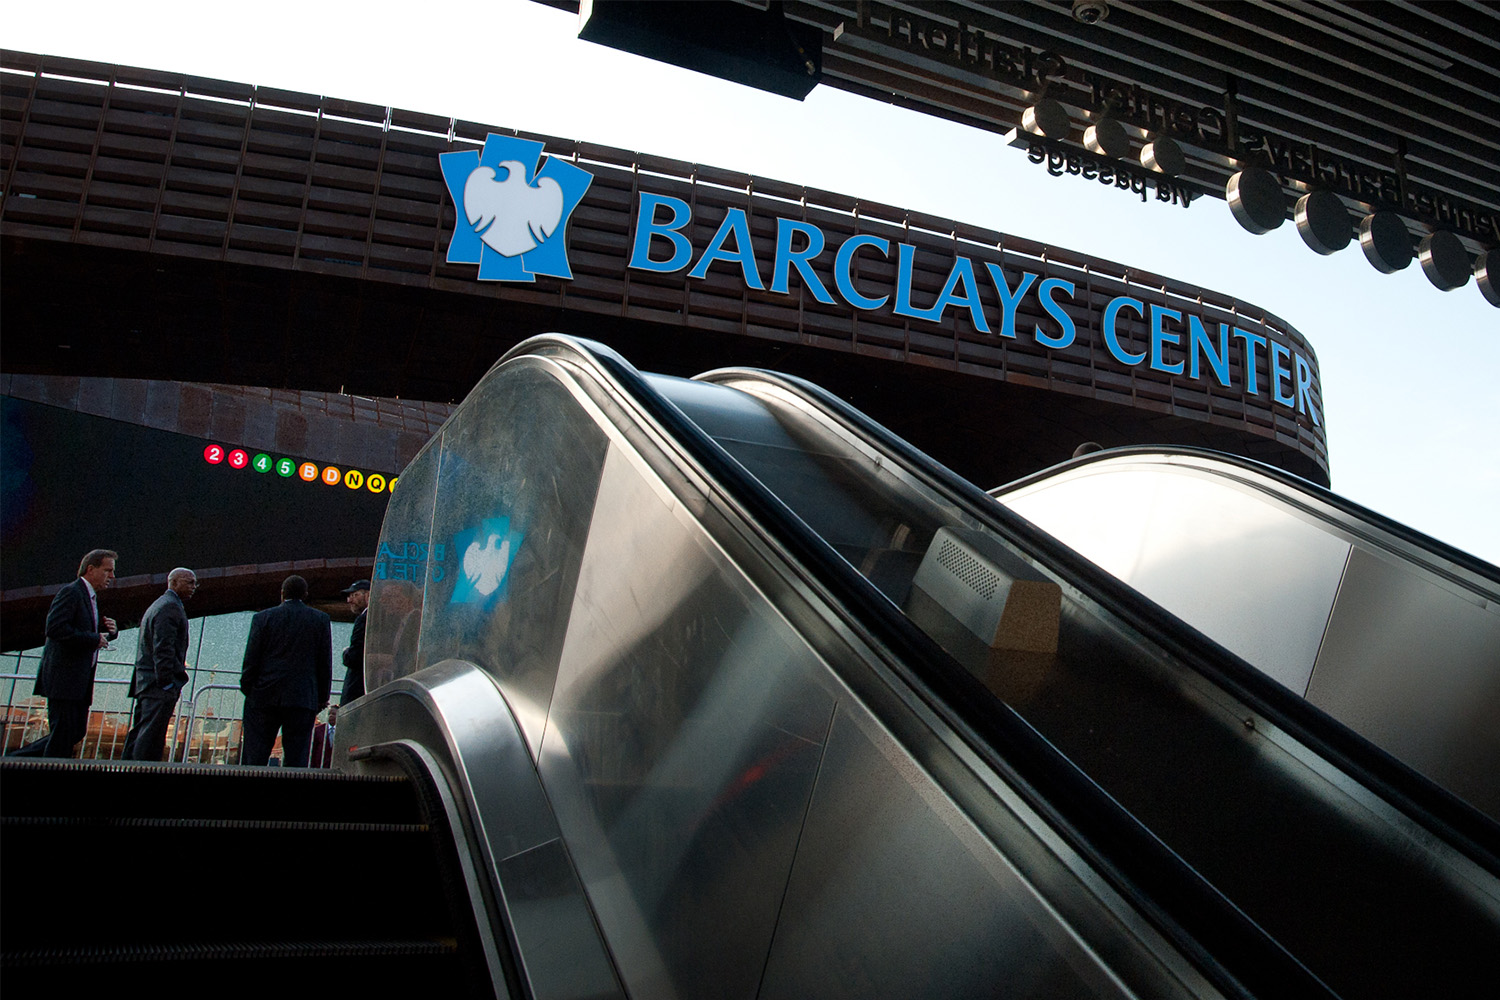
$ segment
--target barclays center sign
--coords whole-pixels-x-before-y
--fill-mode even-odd
[[[1316,363],[1310,352],[1257,324],[1197,313],[1182,300],[1171,304],[1127,291],[1100,301],[1071,277],[1011,266],[955,252],[934,260],[933,249],[867,232],[832,239],[815,223],[777,215],[771,238],[761,217],[759,238],[745,209],[729,206],[705,241],[706,226],[694,226],[694,207],[680,197],[639,190],[623,269],[704,280],[710,273],[734,275],[744,288],[772,296],[809,296],[821,304],[861,314],[883,314],[921,323],[942,324],[955,315],[971,325],[976,334],[999,343],[1028,341],[1049,352],[1065,352],[1094,330],[1104,351],[1123,369],[1140,369],[1258,397],[1321,428],[1316,399]],[[447,258],[450,263],[477,265],[480,281],[534,282],[538,275],[571,280],[567,249],[568,221],[593,182],[593,174],[568,160],[543,155],[543,143],[490,133],[482,149],[440,154],[443,177],[459,213]],[[917,272],[946,274],[937,293],[921,292]],[[870,288],[870,273],[891,274],[882,287]]]

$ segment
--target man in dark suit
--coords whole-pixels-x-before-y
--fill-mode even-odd
[[[186,665],[186,655],[189,639],[189,624],[184,604],[198,588],[193,570],[179,567],[169,573],[167,591],[150,606],[140,624],[135,668],[128,693],[136,702],[132,727],[127,736],[123,755],[126,760],[161,761],[164,751],[167,727],[181,692],[189,677]]]
[[[239,686],[246,697],[244,717],[244,739],[241,764],[265,766],[279,729],[282,739],[284,766],[308,767],[311,737],[316,714],[329,703],[332,673],[330,616],[303,603],[309,589],[304,578],[293,574],[282,583],[282,602],[278,607],[259,612],[252,618]]]
[[[17,755],[70,758],[86,732],[99,651],[119,635],[114,619],[99,616],[97,597],[114,580],[117,552],[96,548],[82,558],[77,579],[57,592],[49,609],[45,629],[46,638],[34,693],[47,698],[49,735],[18,750]]]
[[[356,614],[349,645],[342,654],[342,662],[346,669],[340,704],[345,705],[364,694],[364,652],[366,621],[370,594],[371,582],[365,579],[356,581],[343,591],[347,603]]]

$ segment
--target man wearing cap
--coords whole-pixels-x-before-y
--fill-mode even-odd
[[[364,694],[364,675],[363,668],[366,622],[371,584],[368,579],[362,579],[354,582],[342,592],[348,605],[356,613],[349,646],[343,651],[343,663],[346,669],[340,704],[345,705]]]

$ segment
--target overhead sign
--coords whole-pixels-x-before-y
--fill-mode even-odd
[[[778,217],[768,273],[763,248],[756,247],[745,208],[729,207],[708,243],[700,249],[687,237],[695,209],[679,197],[640,191],[626,268],[703,280],[714,265],[737,272],[749,290],[788,296],[807,294],[826,306],[842,303],[859,312],[887,311],[904,319],[942,325],[952,309],[967,317],[976,332],[1007,340],[1025,337],[1049,351],[1065,351],[1078,341],[1079,328],[1098,330],[1104,351],[1126,369],[1139,367],[1263,397],[1322,426],[1315,400],[1316,363],[1295,344],[1284,343],[1267,330],[1248,329],[1129,294],[1118,295],[1089,317],[1090,299],[1068,278],[1002,267],[999,262],[953,254],[941,289],[929,305],[914,287],[919,247],[868,233],[854,234],[831,248],[822,229],[807,221]],[[593,181],[593,174],[563,159],[542,156],[543,143],[491,134],[482,149],[440,154],[443,176],[459,210],[448,261],[479,264],[479,280],[532,282],[538,274],[571,280],[566,248],[566,223]],[[1061,155],[1039,142],[1031,145],[1031,158],[1055,173],[1073,173],[1147,197],[1147,180],[1109,160]],[[895,284],[875,295],[855,284],[860,256],[896,261]],[[1193,194],[1168,180],[1154,178],[1156,199],[1188,206]],[[501,549],[478,546],[474,566],[493,567],[501,561]],[[1017,320],[1022,314],[1045,317],[1026,331]],[[487,569],[475,576],[474,588],[491,578],[504,580]],[[803,288],[791,289],[794,270]],[[831,290],[818,270],[832,277]],[[992,288],[997,306],[986,304]]]
[[[1197,194],[1185,185],[1166,176],[1132,168],[1119,159],[1069,151],[1056,144],[1048,144],[1039,137],[1028,136],[1016,140],[1025,144],[1030,162],[1036,164],[1046,163],[1047,172],[1052,176],[1071,175],[1135,194],[1145,203],[1149,195],[1154,189],[1156,201],[1189,207]]]
[[[490,134],[482,149],[439,154],[443,177],[460,215],[446,256],[449,263],[478,264],[480,281],[533,282],[538,274],[571,280],[572,272],[567,258],[566,229],[568,220],[594,178],[591,173],[567,161],[548,155],[542,167],[543,142]]]
[[[737,269],[748,288],[790,296],[790,273],[795,270],[808,294],[827,306],[837,301],[811,263],[831,252],[834,287],[843,302],[859,311],[875,311],[890,305],[895,316],[941,324],[950,308],[964,311],[978,332],[1008,339],[1027,336],[1049,350],[1065,350],[1077,341],[1078,289],[1073,281],[1029,271],[1006,273],[998,263],[982,260],[982,270],[967,255],[954,255],[941,291],[929,306],[914,301],[913,280],[918,247],[869,234],[853,235],[832,250],[818,225],[779,217],[768,286],[745,210],[731,206],[706,246],[699,251],[682,232],[692,222],[693,208],[680,198],[641,192],[628,268],[667,274],[687,269],[687,277],[703,279],[717,262]],[[1308,416],[1315,427],[1322,422],[1313,400],[1314,364],[1297,349],[1257,331],[1218,322],[1129,295],[1109,299],[1095,324],[1111,357],[1128,368],[1144,365],[1158,372],[1198,380],[1214,379],[1219,385],[1269,397],[1274,404]],[[855,287],[855,257],[862,254],[897,259],[896,283],[885,294],[870,296]],[[1132,351],[1122,338],[1122,323],[1143,322],[1149,338],[1146,350]],[[1027,331],[1017,329],[1016,318],[1030,299],[1049,320]],[[999,311],[986,311],[979,282],[988,281],[998,297]],[[1231,349],[1240,352],[1240,385],[1232,385]],[[1262,381],[1257,370],[1262,363],[1269,377]]]
[[[1055,50],[1037,51],[963,22],[949,23],[944,19],[963,11],[908,9],[934,6],[860,2],[855,17],[837,24],[833,39],[846,49],[901,47],[910,55],[1029,93],[1045,93],[1096,116],[1106,113],[1147,133],[1171,136],[1239,164],[1264,156],[1274,170],[1309,187],[1327,188],[1363,202],[1372,209],[1391,208],[1425,223],[1448,228],[1488,244],[1500,237],[1500,217],[1436,190],[1421,188],[1406,181],[1402,155],[1395,156],[1389,168],[1374,167],[1240,121],[1234,84],[1224,90],[1220,108],[1182,101],[1136,84],[1120,82],[1088,67],[1089,59],[1070,61]]]

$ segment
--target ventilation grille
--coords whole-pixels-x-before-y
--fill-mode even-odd
[[[992,598],[1001,579],[953,540],[944,538],[938,554],[938,563],[960,580],[986,601]]]

